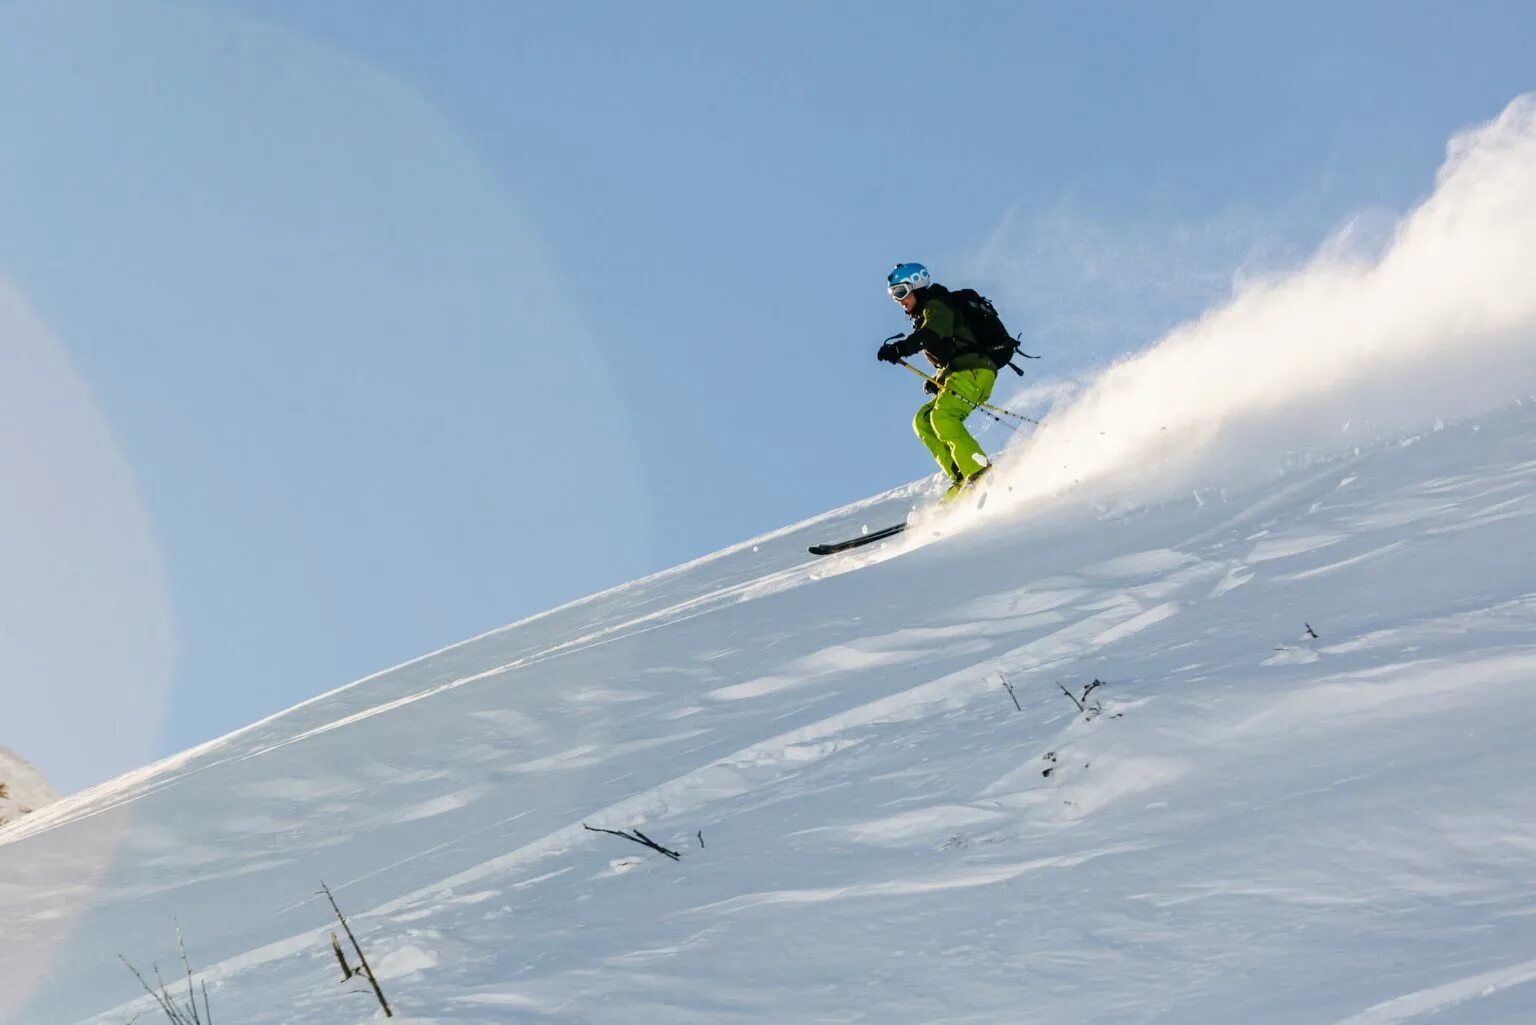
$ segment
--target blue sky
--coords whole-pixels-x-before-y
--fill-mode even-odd
[[[82,2],[0,3],[0,281],[28,328],[8,332],[9,358],[39,377],[9,374],[12,404],[29,395],[38,413],[6,440],[13,487],[4,522],[32,561],[6,581],[9,617],[0,737],[70,789],[198,742],[415,655],[931,472],[907,424],[921,397],[905,374],[874,362],[875,345],[904,323],[881,289],[889,265],[914,258],[993,295],[1038,353],[1037,380],[1085,374],[1225,296],[1235,278],[1300,260],[1348,218],[1402,209],[1429,191],[1448,136],[1528,90],[1536,14],[1528,4],[964,4],[640,5]],[[45,508],[28,495],[73,495]]]

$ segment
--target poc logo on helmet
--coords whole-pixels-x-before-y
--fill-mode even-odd
[[[928,270],[924,265],[916,263],[903,263],[896,266],[888,276],[888,294],[897,301],[902,301],[915,290],[925,288],[932,284],[932,279]]]

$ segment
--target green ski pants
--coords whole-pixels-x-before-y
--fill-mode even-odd
[[[947,376],[938,395],[919,410],[914,420],[914,429],[919,439],[952,480],[958,481],[972,477],[988,465],[987,457],[977,442],[965,428],[964,422],[979,404],[988,401],[996,379],[996,371],[983,368],[954,372]]]

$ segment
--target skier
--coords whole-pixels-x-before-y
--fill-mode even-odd
[[[907,337],[885,342],[876,353],[879,360],[896,364],[921,350],[936,370],[935,381],[924,385],[935,397],[920,408],[913,422],[916,434],[952,483],[942,500],[951,501],[990,469],[990,460],[963,424],[971,412],[989,399],[1000,367],[982,351],[965,319],[948,300],[949,289],[934,283],[926,266],[916,263],[900,263],[888,274],[888,292],[913,321],[914,329]]]

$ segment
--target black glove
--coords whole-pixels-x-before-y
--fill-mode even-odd
[[[925,381],[924,388],[925,392],[932,394],[937,394],[941,391],[939,386],[934,380]]]
[[[903,357],[896,342],[885,342],[880,348],[877,353],[877,360],[894,364],[899,364]]]

